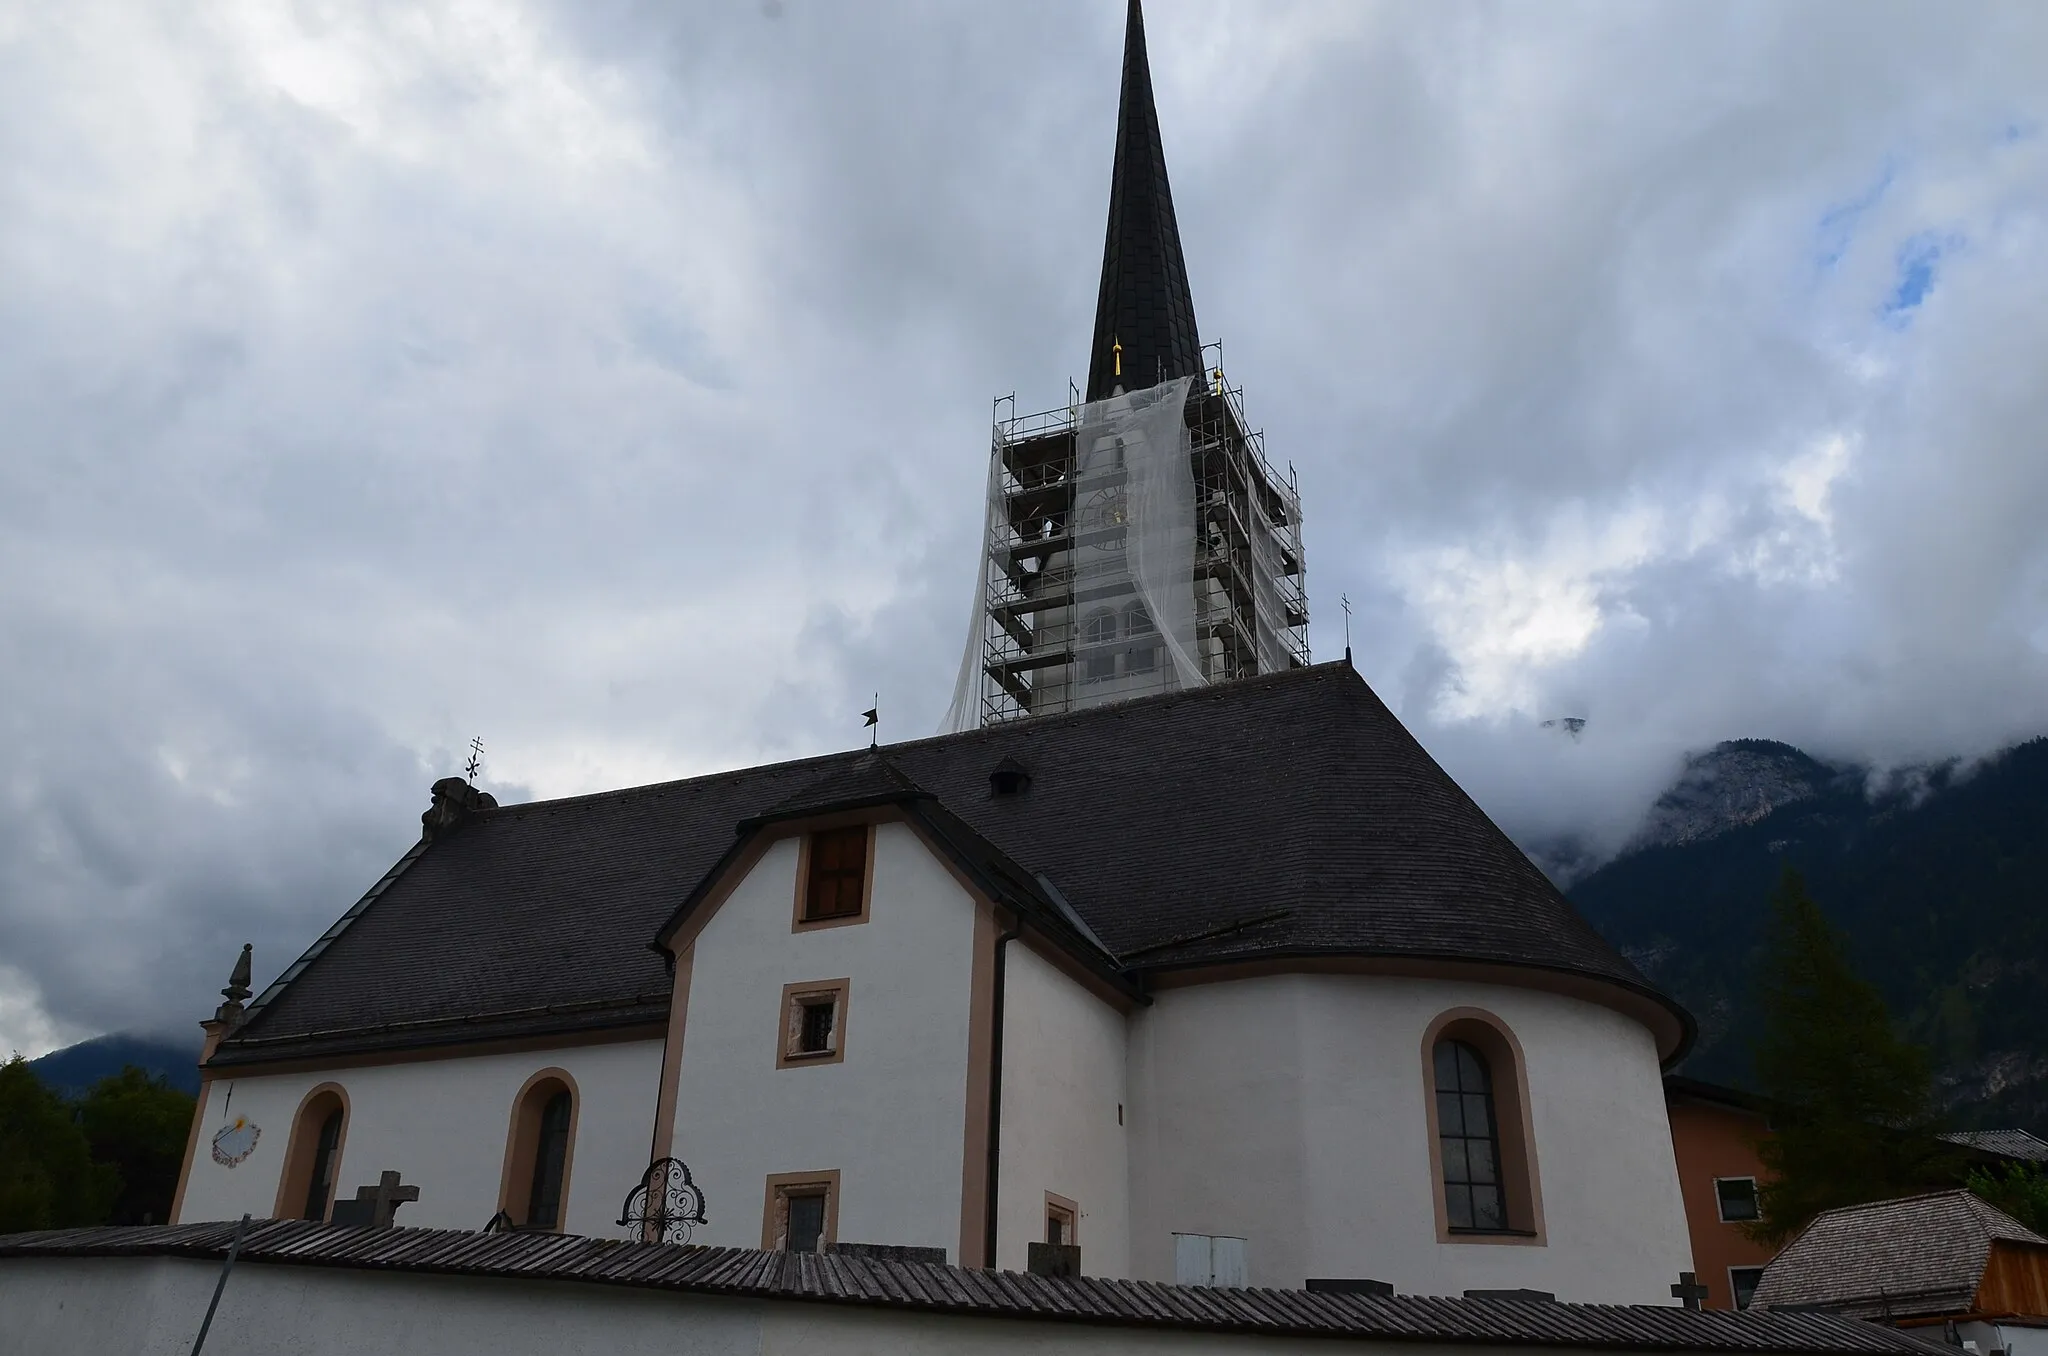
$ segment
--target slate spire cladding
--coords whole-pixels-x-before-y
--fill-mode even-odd
[[[1202,370],[1201,348],[1170,190],[1150,75],[1140,0],[1130,0],[1105,248],[1086,395],[1088,401],[1104,400],[1119,386],[1137,391],[1177,377],[1196,377]]]

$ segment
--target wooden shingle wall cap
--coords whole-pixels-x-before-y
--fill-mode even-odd
[[[1654,1352],[1780,1353],[1784,1356],[1935,1356],[1948,1350],[1911,1334],[1830,1314],[1689,1310],[1674,1306],[1630,1306],[1191,1287],[1095,1278],[1069,1280],[841,1254],[800,1254],[603,1240],[562,1235],[398,1228],[356,1229],[299,1221],[254,1224],[242,1245],[238,1263],[344,1267],[358,1270],[594,1283],[668,1292],[851,1305],[958,1315],[1172,1329],[1487,1345]],[[211,1261],[224,1256],[237,1226],[224,1222],[155,1227],[81,1229],[0,1236],[0,1267],[17,1258],[184,1257]]]

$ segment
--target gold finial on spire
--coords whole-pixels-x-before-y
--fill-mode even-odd
[[[1121,341],[1113,339],[1113,375],[1120,378],[1122,374],[1121,361]]]

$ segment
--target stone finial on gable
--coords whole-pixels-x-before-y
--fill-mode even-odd
[[[422,815],[423,837],[431,842],[453,833],[470,816],[478,811],[497,808],[494,796],[477,789],[462,778],[448,777],[436,781],[431,788],[432,802],[429,809]]]
[[[232,1026],[238,1025],[244,1013],[244,1001],[251,996],[251,983],[253,945],[245,942],[233,968],[228,985],[220,991],[225,1001],[216,1009],[215,1020]]]

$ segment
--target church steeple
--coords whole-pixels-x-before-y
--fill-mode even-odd
[[[1140,0],[1130,0],[1105,250],[1086,395],[1090,402],[1108,397],[1118,386],[1135,391],[1172,378],[1198,375],[1202,368],[1200,344],[1173,206],[1150,77]]]

